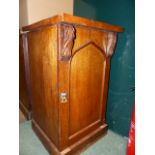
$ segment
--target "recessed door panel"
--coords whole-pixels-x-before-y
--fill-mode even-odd
[[[104,73],[104,62],[105,58],[103,54],[99,48],[94,45],[94,44],[90,43],[85,47],[81,49],[77,52],[74,55],[71,61],[70,68],[70,95],[69,116],[69,126],[70,131],[69,134],[70,136],[75,135],[83,130],[84,130],[93,124],[101,119],[102,107],[101,109],[102,104]]]

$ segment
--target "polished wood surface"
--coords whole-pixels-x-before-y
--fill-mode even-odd
[[[104,65],[104,58],[100,51],[95,47],[92,45],[88,45],[88,46],[82,49],[74,55],[74,56],[71,62],[70,75],[70,102],[73,104],[70,104],[70,135],[74,134],[78,131],[86,127],[90,124],[95,122],[96,121],[100,120],[101,108],[100,109],[102,102],[102,84],[104,79],[103,75],[104,69],[103,71]],[[83,119],[83,118],[88,118],[84,120]]]
[[[86,133],[100,126],[103,122],[102,118],[104,115],[102,112],[103,106],[102,108],[103,98],[103,93],[104,85],[103,87],[104,78],[105,72],[104,74],[105,62],[106,60],[104,51],[102,49],[105,42],[103,39],[108,34],[90,30],[77,27],[75,43],[72,59],[70,61],[70,93],[69,91],[70,97],[70,102],[69,111],[70,109],[69,116],[69,138],[71,142],[80,137],[83,137],[83,133]],[[102,45],[100,40],[103,40]]]
[[[107,125],[105,122],[106,102],[108,89],[108,84],[110,68],[110,60],[114,50],[117,38],[117,33],[112,31],[104,31],[108,29],[105,23],[100,23],[86,19],[81,18],[68,15],[63,15],[63,20],[59,15],[44,21],[23,28],[26,32],[28,46],[28,50],[30,71],[31,91],[33,126],[34,129],[50,153],[56,155],[72,155],[88,143],[92,142],[96,138],[106,133]],[[117,27],[108,25],[109,29],[120,31],[123,31]],[[62,20],[70,21],[70,23],[64,23]],[[85,21],[88,25],[83,25]],[[101,30],[102,27],[106,28]],[[55,23],[51,25],[55,20]],[[71,23],[77,23],[75,24],[69,24]]]
[[[32,113],[33,119],[37,122],[38,122],[41,127],[56,145],[58,146],[58,131],[59,133],[58,124],[58,106],[57,97],[58,93],[57,86],[57,51],[56,53],[57,47],[57,30],[55,25],[54,27],[52,27],[30,33],[27,34],[28,42],[29,57],[30,65],[30,71],[32,98]]]
[[[30,25],[26,26],[21,29],[24,31],[29,31],[37,29],[44,27],[49,26],[60,23],[60,22],[64,22],[70,24],[80,24],[82,26],[90,27],[110,31],[119,32],[123,32],[124,29],[122,27],[118,26],[113,26],[115,25],[108,24],[104,22],[100,22],[79,17],[70,15],[70,14],[63,13],[62,15],[57,15],[50,18],[45,19]]]
[[[28,88],[26,76],[26,61],[24,51],[24,43],[23,36],[20,32],[19,39],[19,97],[20,105],[19,103],[20,108],[24,114],[27,119],[31,119],[31,107],[28,94]]]

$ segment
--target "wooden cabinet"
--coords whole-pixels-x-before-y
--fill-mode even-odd
[[[29,74],[29,65],[27,60],[28,56],[27,54],[28,54],[25,50],[24,46],[25,42],[24,40],[25,40],[22,33],[20,31],[19,38],[19,103],[20,109],[23,113],[27,119],[31,119],[31,105],[29,95],[30,97],[29,91],[30,93],[29,86],[29,81],[30,83]]]
[[[108,84],[110,64],[110,60],[113,53],[116,42],[117,32],[121,32],[124,30],[120,27],[111,25],[104,23],[73,16],[66,14],[55,16],[22,28],[27,38],[30,70],[31,89],[32,111],[32,122],[33,128],[51,154],[60,155],[71,155],[81,148],[106,132],[107,126],[105,121],[106,101],[108,88]]]

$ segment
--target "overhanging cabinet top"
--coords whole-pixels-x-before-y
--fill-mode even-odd
[[[78,25],[89,27],[93,28],[98,29],[109,31],[118,32],[123,32],[123,28],[118,26],[116,26],[102,22],[94,21],[95,20],[90,20],[88,19],[75,16],[73,16],[65,13],[61,15],[57,15],[50,18],[45,19],[30,25],[26,26],[21,29],[24,31],[30,31],[41,28],[41,27],[45,27],[60,23],[66,23]]]

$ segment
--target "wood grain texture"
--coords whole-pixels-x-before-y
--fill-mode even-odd
[[[32,114],[35,121],[39,123],[39,124],[47,134],[50,138],[56,145],[57,146],[59,145],[58,138],[59,129],[58,128],[58,116],[57,87],[57,53],[55,52],[57,49],[57,31],[56,26],[53,27],[31,33],[28,33],[29,51],[30,66],[31,78],[32,101]]]
[[[47,20],[25,27],[24,30],[31,30],[26,32],[28,41],[29,62],[31,83],[32,105],[33,127],[36,132],[44,144],[51,154],[64,155],[72,155],[87,144],[92,142],[95,138],[105,134],[107,127],[105,120],[106,105],[110,67],[110,60],[113,53],[116,42],[116,33],[107,31],[109,29],[121,31],[118,27],[106,25],[105,23],[100,23],[86,19],[75,17],[68,15],[64,15],[62,16],[56,16]],[[106,28],[101,30],[102,27]],[[49,24],[55,24],[52,26]]]
[[[103,88],[102,87],[103,74],[104,63],[105,59],[101,51],[100,51],[92,44],[88,44],[87,46],[79,50],[74,56],[71,61],[70,74],[70,121],[70,135],[71,135],[80,130],[84,128],[98,120],[100,120],[100,113],[102,101],[102,97],[101,93]]]
[[[45,27],[60,23],[61,22],[67,23],[70,24],[76,24],[80,25],[79,24],[83,26],[95,28],[102,30],[112,31],[117,32],[122,32],[125,30],[122,27],[116,26],[102,22],[98,22],[93,20],[91,20],[84,18],[79,17],[70,15],[65,13],[61,14],[63,15],[57,15],[50,18],[45,19],[35,23],[28,26],[23,27],[22,30],[25,31],[29,31],[41,28],[41,27]]]

